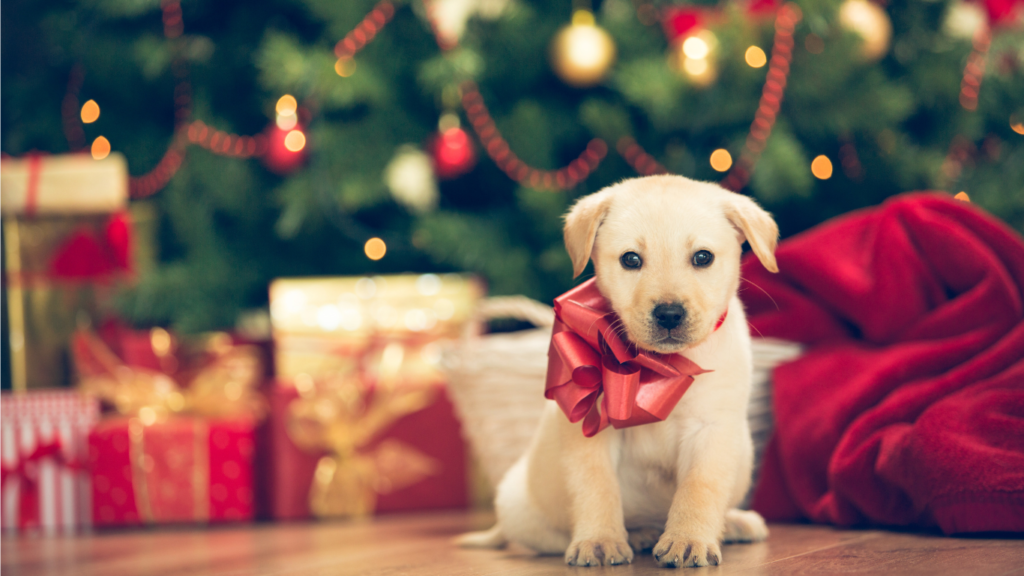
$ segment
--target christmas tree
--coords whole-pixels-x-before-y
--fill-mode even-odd
[[[270,279],[287,276],[372,274],[406,271],[472,271],[485,277],[493,294],[524,294],[547,301],[571,285],[571,265],[561,243],[561,216],[574,199],[627,177],[663,171],[725,183],[754,197],[775,215],[786,237],[831,217],[909,190],[966,191],[974,202],[1024,231],[1024,45],[1019,2],[802,0],[786,5],[770,0],[708,2],[479,0],[337,1],[66,0],[6,5],[3,29],[2,150],[11,155],[86,149],[102,156],[106,144],[128,158],[137,204],[153,206],[158,217],[158,261],[122,299],[127,319],[192,332],[234,325],[241,311],[265,306]]]

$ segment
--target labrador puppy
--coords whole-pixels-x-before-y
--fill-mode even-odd
[[[598,288],[621,320],[627,338],[641,348],[664,354],[681,354],[709,372],[699,374],[665,421],[621,429],[607,428],[588,439],[553,402],[549,402],[531,446],[500,482],[496,497],[497,525],[490,530],[463,536],[459,543],[469,547],[501,547],[511,540],[541,553],[563,554],[568,565],[593,566],[630,563],[636,551],[651,549],[659,565],[670,567],[718,565],[723,541],[762,541],[769,531],[757,512],[736,510],[751,482],[753,448],[746,414],[752,376],[751,341],[738,291],[742,243],[747,241],[763,266],[775,273],[778,229],[770,215],[747,197],[712,184],[675,176],[654,176],[627,180],[579,200],[565,217],[564,240],[577,277],[592,259]]]

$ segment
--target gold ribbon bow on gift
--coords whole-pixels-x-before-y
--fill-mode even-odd
[[[265,412],[265,404],[255,390],[263,376],[263,366],[255,346],[232,345],[227,334],[218,333],[209,338],[204,349],[204,361],[194,370],[184,373],[182,379],[188,386],[182,386],[164,372],[125,365],[95,333],[79,330],[72,341],[82,391],[113,405],[120,415],[137,417],[146,426],[176,414],[186,414],[206,418],[221,418],[249,416],[259,420]],[[162,358],[170,355],[170,336],[164,331],[156,328],[153,332],[154,351]]]
[[[112,405],[122,418],[111,418],[99,425],[117,427],[127,420],[132,483],[138,517],[146,524],[165,522],[207,521],[209,517],[210,419],[235,418],[258,420],[265,412],[265,404],[256,389],[264,374],[262,361],[255,346],[234,346],[226,333],[213,334],[199,348],[199,354],[187,355],[181,367],[169,334],[160,328],[150,332],[153,350],[163,368],[174,374],[175,379],[163,372],[124,364],[96,334],[88,331],[77,331],[72,344],[82,392],[95,396]]]
[[[309,496],[310,511],[318,517],[363,517],[375,511],[377,497],[414,484],[440,471],[440,463],[415,448],[395,439],[386,439],[371,449],[367,448],[379,434],[403,417],[426,408],[436,400],[437,388],[420,385],[396,384],[405,348],[401,343],[392,342],[384,348],[376,385],[368,385],[353,377],[314,382],[311,376],[299,376],[294,381],[300,396],[289,405],[287,428],[289,435],[298,447],[306,451],[327,452],[318,462]]]

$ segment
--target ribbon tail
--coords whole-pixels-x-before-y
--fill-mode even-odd
[[[604,395],[602,405],[607,418],[613,423],[621,421],[628,421],[632,415],[640,383],[640,368],[629,363],[619,364],[613,357],[607,356],[603,359],[602,372]]]
[[[20,478],[19,487],[18,510],[18,527],[22,530],[39,525],[39,490],[38,481],[33,479],[29,478],[27,474],[22,474]]]

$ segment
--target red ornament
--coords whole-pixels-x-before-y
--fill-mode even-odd
[[[754,17],[769,17],[774,16],[782,4],[782,0],[750,0],[745,7],[748,14]]]
[[[431,155],[435,172],[439,179],[452,179],[467,173],[476,165],[476,153],[468,134],[462,129],[458,127],[452,127],[440,133],[436,133],[430,138],[427,147]]]
[[[267,148],[261,159],[265,167],[273,173],[283,176],[293,173],[304,165],[308,157],[308,144],[306,140],[305,127],[300,123],[287,130],[279,128],[275,123],[268,127],[266,131],[267,143]]]
[[[998,26],[1009,26],[1017,20],[1024,8],[1024,0],[984,0],[983,3],[985,8],[988,13],[991,24]]]

